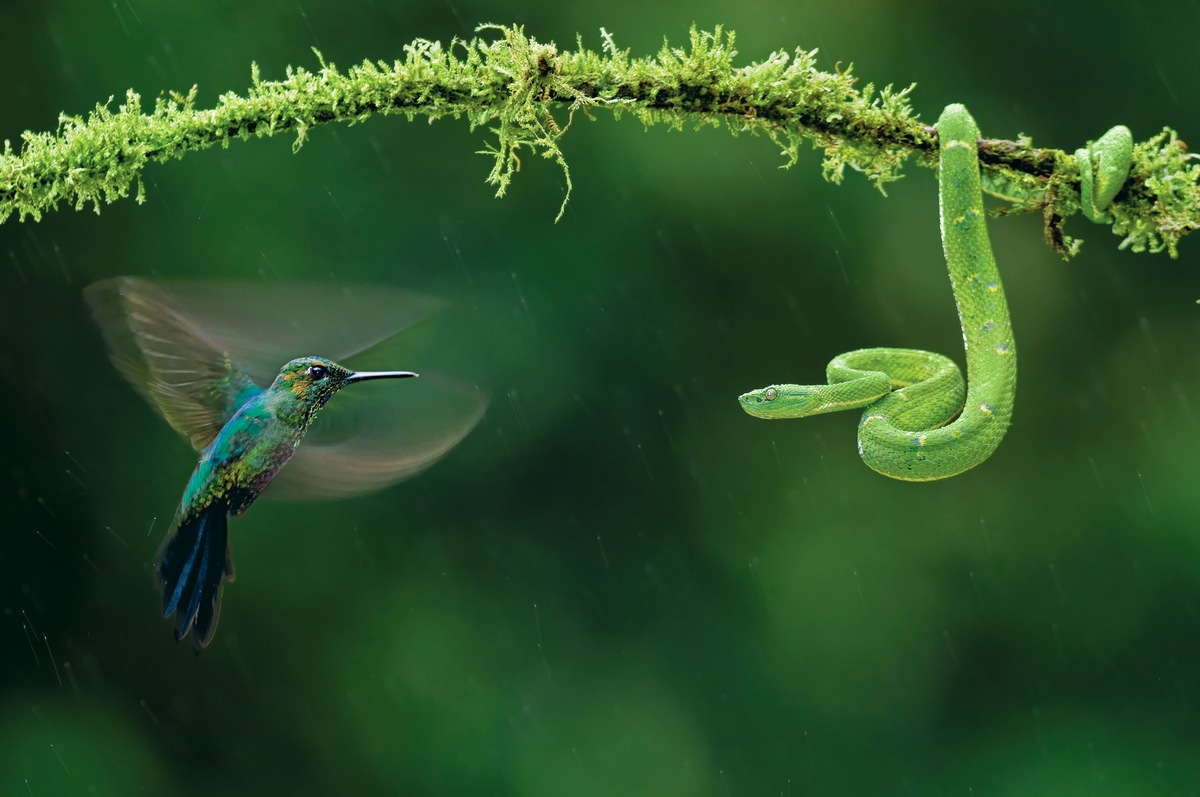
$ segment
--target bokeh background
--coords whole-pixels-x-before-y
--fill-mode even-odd
[[[891,482],[866,469],[855,454],[853,414],[771,423],[742,415],[735,396],[770,382],[819,380],[832,354],[867,345],[917,346],[961,356],[961,340],[939,246],[934,174],[915,166],[883,196],[854,173],[838,188],[822,181],[816,152],[787,172],[771,142],[710,128],[674,133],[596,111],[563,141],[576,189],[563,221],[553,223],[565,185],[554,164],[527,156],[507,199],[492,198],[483,130],[391,118],[316,130],[297,156],[288,137],[235,144],[147,170],[148,200],[0,226],[0,419],[0,794],[827,795],[1195,794],[1200,788],[1200,371],[1200,240],[1185,240],[1179,260],[1120,252],[1108,231],[1071,219],[1085,251],[1066,265],[1043,245],[1038,217],[1007,217],[991,226],[1022,353],[1015,424],[996,456],[969,474],[931,485]],[[1158,0],[1100,12],[1094,3],[902,3],[293,2],[195,4],[62,1],[0,5],[0,138],[55,127],[58,112],[81,113],[132,86],[147,98],[199,84],[202,106],[247,85],[252,60],[272,79],[294,64],[395,57],[410,39],[469,36],[477,22],[520,23],[539,40],[599,47],[601,25],[637,54],[685,41],[689,25],[732,27],[745,63],[781,48],[820,48],[822,68],[852,62],[864,82],[918,84],[913,103],[928,121],[948,102],[966,102],[986,134],[1071,149],[1122,121],[1142,140],[1167,124],[1196,140],[1197,9]],[[460,446],[418,478],[368,497],[325,503],[260,502],[231,526],[237,569],[213,645],[199,658],[159,619],[150,564],[195,457],[110,366],[80,292],[90,281],[115,275],[391,284],[451,302],[413,367],[442,367],[490,393],[489,412]]]

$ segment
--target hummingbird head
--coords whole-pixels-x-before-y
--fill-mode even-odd
[[[270,389],[289,393],[302,403],[312,407],[319,407],[324,405],[332,395],[344,385],[353,372],[328,359],[320,357],[302,357],[290,361],[281,368]]]
[[[349,384],[370,379],[416,377],[416,373],[408,371],[366,372],[354,372],[326,358],[311,356],[291,360],[281,368],[269,390],[290,399],[303,413],[306,425],[335,392]]]

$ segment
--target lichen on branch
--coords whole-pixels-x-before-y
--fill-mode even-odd
[[[484,152],[494,160],[488,180],[502,197],[519,167],[523,149],[556,162],[563,171],[570,198],[570,172],[560,144],[576,114],[606,109],[635,115],[644,125],[666,124],[673,129],[723,124],[733,133],[763,134],[780,147],[786,168],[796,163],[805,144],[822,151],[824,177],[839,183],[847,167],[862,173],[879,188],[898,178],[905,159],[914,154],[922,165],[935,166],[936,132],[917,120],[907,100],[912,89],[858,87],[850,68],[826,72],[816,69],[816,50],[776,51],[760,61],[738,67],[733,32],[691,30],[688,48],[664,46],[652,57],[634,57],[601,28],[601,50],[588,50],[579,39],[575,49],[564,51],[526,35],[522,27],[483,26],[470,41],[455,39],[448,46],[421,38],[405,46],[403,57],[392,62],[366,61],[342,71],[317,54],[319,70],[289,67],[283,80],[264,80],[255,64],[246,94],[224,93],[212,109],[197,108],[197,90],[161,95],[147,114],[133,89],[114,110],[112,97],[85,117],[62,115],[55,133],[23,133],[18,151],[6,139],[0,158],[0,224],[13,215],[36,220],[63,202],[77,209],[100,206],[131,195],[144,202],[144,166],[240,139],[292,133],[297,151],[313,128],[331,122],[358,123],[380,114],[466,119],[472,128],[486,127],[492,137]],[[1200,225],[1200,171],[1171,130],[1137,147],[1131,181],[1112,209],[1115,231],[1132,250],[1174,251],[1180,237]],[[1061,220],[1078,209],[1079,172],[1065,152],[1034,148],[1026,140],[981,142],[981,160],[997,181],[1021,187],[1022,205],[1041,207],[1062,251]]]

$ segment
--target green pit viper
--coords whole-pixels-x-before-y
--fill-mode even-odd
[[[1007,303],[987,233],[978,152],[979,128],[963,105],[947,105],[936,125],[939,141],[939,200],[943,248],[963,333],[967,365],[966,385],[955,362],[941,354],[904,348],[872,348],[843,353],[827,364],[827,385],[779,384],[751,391],[738,398],[744,411],[765,419],[794,418],[848,409],[864,409],[858,428],[858,450],[865,463],[880,474],[905,481],[930,481],[958,475],[983,462],[996,450],[1011,423],[1016,387],[1016,350]],[[1081,202],[1086,217],[1100,223],[1112,221],[1105,212],[1129,176],[1133,139],[1127,127],[1119,126],[1074,154],[1081,173]]]

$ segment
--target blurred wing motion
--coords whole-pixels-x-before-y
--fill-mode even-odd
[[[445,306],[442,300],[389,286],[307,282],[151,281],[123,276],[96,284],[116,283],[124,296],[151,295],[164,310],[160,317],[182,317],[217,350],[228,353],[237,368],[246,373],[262,388],[269,385],[285,362],[304,355],[323,356],[340,363],[398,334]]]
[[[96,316],[116,367],[197,451],[204,448],[239,407],[256,391],[270,385],[282,364],[298,356],[319,355],[341,362],[394,336],[445,305],[441,300],[387,286],[340,285],[336,283],[162,282],[122,276],[92,284],[84,293]],[[476,387],[419,368],[422,377],[402,385],[365,384],[346,389],[323,410],[299,447],[264,495],[277,498],[328,498],[368,492],[401,481],[433,463],[467,435],[482,416],[488,401]]]
[[[94,283],[85,289],[84,294],[97,320],[115,366],[168,422],[199,451],[211,441],[229,418],[259,386],[231,360],[226,350],[194,319],[182,313],[156,284],[126,276]]]
[[[373,491],[396,483],[428,467],[458,444],[480,420],[487,406],[487,398],[477,387],[422,369],[420,379],[405,380],[403,385],[380,383],[358,385],[342,390],[321,412],[293,456],[264,493],[263,498],[304,499],[340,498]]]

